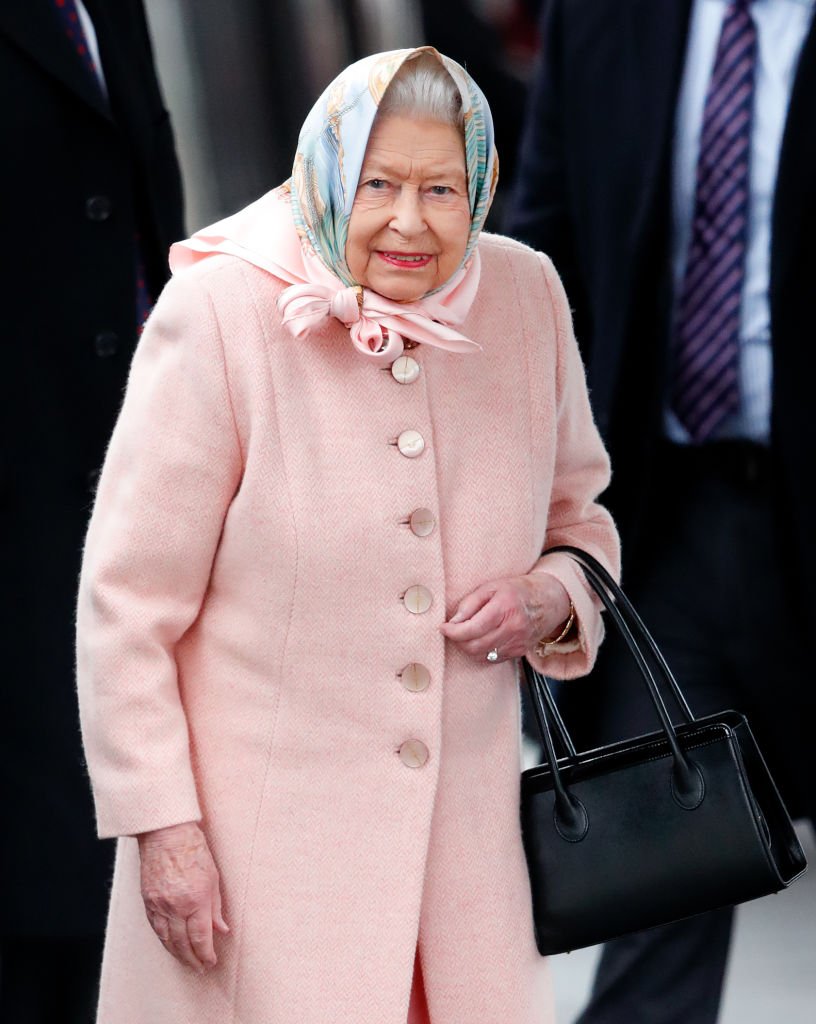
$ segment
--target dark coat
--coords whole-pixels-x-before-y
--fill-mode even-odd
[[[95,839],[89,788],[81,757],[74,686],[73,621],[81,549],[96,478],[123,394],[130,360],[137,339],[134,236],[139,231],[150,292],[157,295],[167,276],[166,255],[170,242],[183,236],[180,178],[168,116],[160,94],[141,0],[85,0],[94,22],[110,97],[110,107],[70,46],[49,0],[5,0],[0,7],[0,72],[5,100],[0,189],[2,195],[3,443],[0,470],[3,662],[0,709],[0,935],[76,935],[97,933],[104,925],[112,850]]]
[[[586,362],[595,416],[612,455],[613,483],[607,496],[623,535],[624,564],[637,554],[639,514],[661,434],[672,293],[670,262],[670,172],[675,106],[682,76],[691,0],[547,0],[542,30],[543,53],[532,94],[513,206],[506,228],[509,233],[550,254],[562,276],[575,312],[577,334]],[[813,412],[816,369],[812,302],[816,257],[816,21],[804,43],[793,90],[781,152],[773,214],[770,299],[773,354],[772,443],[779,527],[789,552],[789,568],[798,596],[804,627],[812,630],[816,615],[816,545],[814,538],[816,419]]]

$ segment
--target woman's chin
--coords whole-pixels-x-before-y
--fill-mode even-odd
[[[427,293],[424,290],[420,292],[415,291],[397,294],[388,294],[385,292],[380,292],[384,297],[392,301],[406,303],[414,302],[419,300]]]
[[[433,283],[415,278],[408,278],[406,274],[415,273],[411,271],[393,275],[378,275],[362,285],[392,301],[401,302],[411,302],[419,300],[429,291],[435,287]],[[406,278],[401,277],[405,274]]]

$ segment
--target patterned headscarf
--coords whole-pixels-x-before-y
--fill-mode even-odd
[[[291,179],[235,215],[205,229],[172,247],[170,261],[173,271],[216,253],[230,253],[266,270],[291,285],[277,299],[283,323],[294,336],[302,339],[332,315],[349,328],[351,341],[360,353],[381,364],[395,360],[403,350],[403,337],[455,352],[473,352],[480,347],[455,329],[465,318],[478,290],[480,262],[476,244],[495,191],[498,169],[490,110],[481,91],[464,69],[429,46],[376,54],[352,64],[331,83],[310,112],[301,131]],[[349,221],[368,139],[383,95],[404,62],[426,53],[434,54],[451,75],[462,97],[466,165],[471,222],[467,246],[460,268],[440,287],[413,302],[396,302],[362,286],[353,279],[345,258]]]
[[[463,265],[473,251],[493,199],[498,176],[498,165],[491,112],[479,87],[461,66],[438,52],[432,46],[378,53],[352,64],[335,79],[316,102],[301,128],[291,182],[293,215],[298,232],[307,239],[323,263],[347,285],[356,285],[345,259],[348,225],[368,140],[380,102],[392,80],[405,62],[426,53],[433,54],[450,74],[461,96],[464,119],[465,151],[471,224]]]

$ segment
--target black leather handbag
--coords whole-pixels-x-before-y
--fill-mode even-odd
[[[784,889],[805,870],[807,860],[745,717],[734,710],[696,719],[662,655],[637,613],[605,568],[594,557],[574,547],[556,547],[576,560],[626,642],[662,725],[657,732],[580,753],[574,747],[545,679],[525,661],[523,665],[547,762],[524,771],[521,778],[521,825],[531,884],[536,941],[541,955],[552,955],[599,943],[621,935],[745,901]],[[672,693],[684,722],[673,726],[655,677]],[[561,756],[556,755],[554,736],[559,741]]]

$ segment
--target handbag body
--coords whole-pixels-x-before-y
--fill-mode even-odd
[[[744,714],[731,710],[695,719],[661,652],[626,597],[602,565],[582,550],[565,546],[553,549],[574,557],[626,642],[662,726],[653,733],[577,753],[544,677],[526,662],[522,663],[547,761],[521,773],[521,826],[530,878],[536,939],[540,954],[551,955],[603,942],[615,937],[759,897],[785,888],[807,868],[802,847]],[[685,721],[674,726],[667,711],[655,675],[672,694]],[[554,735],[562,751],[557,755]]]

